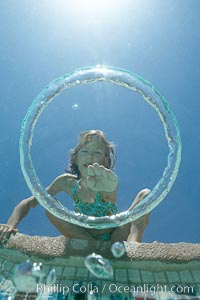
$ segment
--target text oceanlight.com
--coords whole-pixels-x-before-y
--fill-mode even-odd
[[[80,285],[80,283],[76,283],[71,286],[59,284],[54,284],[50,285],[40,284],[37,285],[37,293],[51,294],[54,293],[60,293],[64,295],[71,293],[85,293],[102,294],[106,293],[115,294],[126,294],[149,293],[154,296],[158,292],[168,292],[180,294],[193,294],[194,290],[193,286],[189,286],[173,285],[170,287],[166,285],[154,284],[156,285],[145,284],[136,286],[134,285],[120,285],[113,283],[106,283],[101,286],[95,285],[91,283],[88,283],[84,285]]]

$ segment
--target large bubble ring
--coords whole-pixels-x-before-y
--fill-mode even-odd
[[[166,100],[154,86],[148,81],[137,75],[124,70],[110,67],[100,66],[77,69],[73,73],[66,74],[53,81],[43,89],[41,93],[35,98],[24,119],[22,125],[20,139],[20,162],[23,173],[28,186],[32,193],[43,207],[55,216],[63,220],[88,228],[104,228],[120,226],[135,220],[154,209],[165,197],[171,189],[177,175],[181,159],[181,140],[179,127],[175,117]],[[150,104],[157,113],[163,125],[169,149],[167,166],[164,170],[162,178],[158,182],[149,195],[144,199],[131,211],[125,211],[110,217],[93,217],[73,212],[65,207],[46,192],[45,188],[41,185],[33,165],[30,152],[32,141],[34,128],[41,114],[50,103],[54,99],[66,89],[80,85],[84,85],[90,83],[98,82],[99,81],[106,81],[124,87],[140,94],[148,104]]]

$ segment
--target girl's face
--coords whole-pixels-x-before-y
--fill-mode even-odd
[[[77,154],[77,160],[76,162],[81,175],[81,177],[86,177],[88,176],[87,171],[88,166],[94,164],[94,163],[98,163],[100,165],[104,165],[105,167],[106,162],[105,147],[101,144],[100,144],[98,140],[94,139],[93,140],[85,143],[80,149]]]

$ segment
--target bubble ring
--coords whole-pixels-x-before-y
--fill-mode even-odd
[[[181,158],[181,142],[179,126],[174,115],[169,106],[168,102],[152,84],[138,75],[129,72],[125,70],[110,67],[100,66],[77,69],[73,73],[66,74],[53,81],[43,89],[39,95],[34,100],[27,112],[22,124],[19,144],[20,154],[20,162],[22,171],[28,186],[32,193],[43,207],[55,216],[63,220],[88,228],[104,228],[120,226],[135,220],[148,213],[154,208],[163,200],[170,190],[177,176]],[[93,217],[79,214],[69,210],[47,193],[45,189],[40,183],[32,162],[30,151],[32,143],[33,133],[36,124],[41,114],[53,99],[60,94],[67,88],[74,87],[78,85],[92,83],[99,81],[107,81],[134,91],[139,93],[147,103],[151,105],[157,113],[163,125],[165,134],[168,144],[169,149],[168,158],[168,164],[164,170],[162,178],[158,182],[149,195],[144,199],[131,211],[125,211],[110,217]]]

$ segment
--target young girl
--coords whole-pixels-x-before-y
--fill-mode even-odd
[[[91,130],[80,133],[77,147],[72,150],[68,168],[68,172],[57,177],[47,188],[47,192],[53,196],[62,191],[66,192],[73,200],[75,212],[97,217],[110,216],[119,212],[116,202],[118,183],[118,178],[113,171],[115,160],[115,156],[114,145],[107,140],[103,132],[98,130]],[[92,240],[100,239],[101,240],[110,240],[113,242],[122,240],[133,241],[140,241],[145,228],[148,222],[148,214],[135,221],[120,227],[101,229],[87,229],[59,219],[46,211],[46,214],[50,221],[65,237]],[[1,225],[0,230],[0,240],[5,241],[9,238],[10,234],[18,231],[16,228],[19,223],[28,213],[30,209],[36,207],[38,203],[37,199],[33,196],[21,201],[15,208],[6,225]],[[132,209],[138,202],[149,194],[150,190],[144,188],[137,196],[129,209]]]

